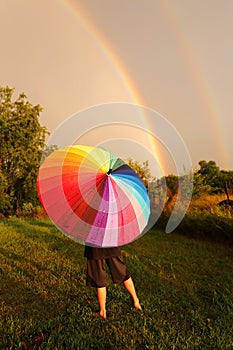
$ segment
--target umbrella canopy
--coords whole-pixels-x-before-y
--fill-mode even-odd
[[[126,163],[103,148],[79,145],[65,147],[55,151],[46,158],[40,167],[37,180],[38,195],[45,210],[56,226],[65,234],[82,244],[99,247],[112,247],[121,246],[135,240],[143,233],[148,221],[150,213],[150,201],[145,187],[136,173]]]

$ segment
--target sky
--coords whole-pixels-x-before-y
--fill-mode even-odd
[[[233,56],[233,2],[229,0],[126,0],[49,0],[0,0],[0,28],[1,32],[0,85],[15,88],[15,96],[24,91],[31,103],[40,105],[44,108],[39,121],[52,133],[71,116],[93,106],[115,102],[139,104],[155,111],[173,125],[186,145],[195,169],[200,160],[214,160],[221,169],[233,170],[232,141],[233,119],[233,72],[232,68]],[[163,155],[162,163],[166,163],[166,155]],[[135,139],[139,137],[135,132]],[[147,160],[146,153],[143,160]]]

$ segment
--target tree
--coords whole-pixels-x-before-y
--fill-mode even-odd
[[[219,185],[223,192],[226,194],[227,200],[228,202],[230,199],[230,194],[232,194],[233,192],[233,171],[227,171],[221,170],[220,173],[219,181]]]
[[[141,164],[137,161],[135,161],[130,158],[130,159],[127,160],[128,165],[137,173],[141,180],[144,184],[147,189],[149,184],[149,183],[153,181],[154,181],[155,178],[151,175],[151,170],[150,172],[149,164],[148,160],[144,162]]]
[[[219,168],[214,161],[211,161],[207,162],[203,160],[199,162],[200,168],[197,173],[200,174],[202,178],[204,183],[209,186],[211,190],[209,192],[215,193],[218,192],[223,192],[226,194],[227,200],[231,199],[229,197],[231,193],[232,195],[233,181],[233,171],[229,171],[221,170]]]
[[[194,171],[193,176],[193,188],[192,197],[195,199],[199,198],[202,196],[212,192],[213,189],[212,188],[207,182],[206,184],[205,178],[201,175],[199,171]]]
[[[173,200],[177,194],[178,193],[179,185],[179,177],[176,175],[170,174],[166,176],[165,175],[165,179],[167,188],[167,198],[164,206],[164,210],[167,210],[173,202]]]
[[[215,161],[211,161],[213,160],[207,162],[204,160],[203,160],[198,163],[200,167],[199,171],[197,172],[203,176],[204,183],[210,186],[214,189],[217,189],[219,186],[219,182],[220,170]]]
[[[0,190],[1,212],[5,215],[14,214],[16,210],[22,208],[23,204],[28,202],[37,203],[36,179],[42,153],[45,146],[45,139],[47,132],[46,128],[41,126],[38,119],[42,109],[40,105],[33,106],[28,100],[25,94],[21,93],[15,101],[12,101],[13,97],[14,89],[7,87],[4,88],[0,87],[0,175],[1,183]]]

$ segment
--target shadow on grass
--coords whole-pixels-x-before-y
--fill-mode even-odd
[[[44,220],[34,219],[27,220],[14,218],[10,220],[6,219],[5,218],[3,222],[7,227],[11,228],[25,238],[42,243],[42,244],[46,243],[49,249],[58,252],[67,256],[71,259],[80,260],[80,256],[82,256],[84,251],[84,246],[67,237],[58,230],[49,219]]]

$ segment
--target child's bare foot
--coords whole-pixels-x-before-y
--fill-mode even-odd
[[[106,310],[100,310],[99,314],[101,318],[106,319]]]
[[[134,308],[137,310],[142,311],[142,308],[140,304],[138,299],[134,301]]]

